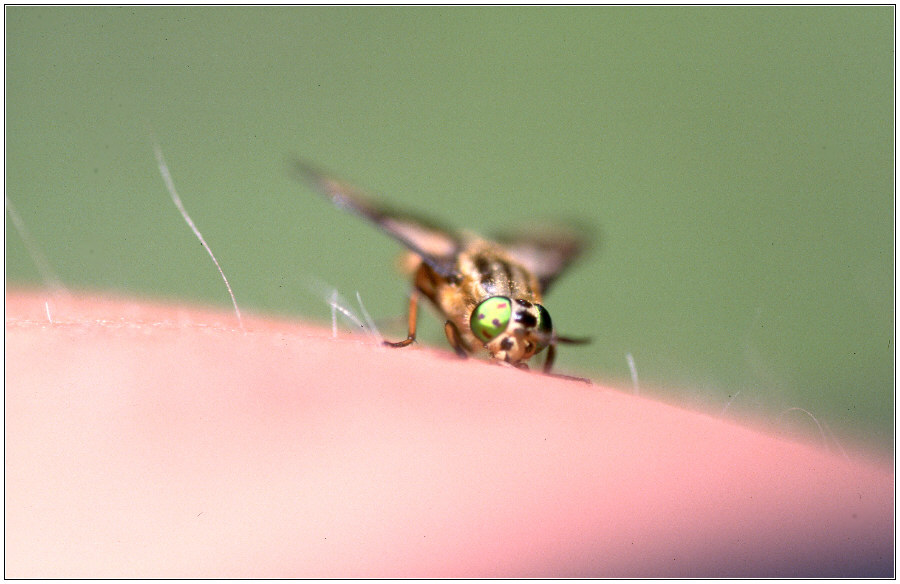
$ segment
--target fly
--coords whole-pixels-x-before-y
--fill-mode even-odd
[[[543,371],[549,373],[555,359],[557,343],[587,343],[589,339],[575,339],[556,335],[548,312],[541,303],[543,294],[556,278],[584,249],[583,240],[571,233],[528,234],[490,241],[471,233],[452,233],[428,221],[395,211],[377,203],[358,188],[333,177],[304,161],[298,159],[295,164],[301,175],[339,207],[369,220],[408,249],[414,284],[410,297],[407,338],[398,342],[384,342],[390,347],[406,347],[416,340],[418,297],[423,294],[446,319],[444,330],[451,347],[461,358],[485,349],[492,359],[528,370],[527,361],[547,348]]]

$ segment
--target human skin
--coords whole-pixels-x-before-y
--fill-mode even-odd
[[[455,357],[451,352],[416,346],[394,350],[376,346],[368,337],[347,335],[291,321],[245,317],[243,330],[230,313],[92,296],[54,296],[39,292],[11,292],[6,297],[6,544],[6,578],[232,577],[684,577],[893,576],[893,469],[860,456],[842,457],[716,417],[688,411],[612,389]]]

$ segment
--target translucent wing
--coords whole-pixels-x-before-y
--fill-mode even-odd
[[[498,238],[509,255],[533,273],[538,278],[544,293],[563,270],[570,264],[587,248],[587,237],[570,229],[555,226],[551,227],[535,228],[511,234],[505,234]]]
[[[326,196],[338,207],[356,214],[376,224],[381,230],[401,243],[419,256],[439,274],[446,277],[455,276],[454,257],[460,247],[460,242],[458,238],[427,220],[392,210],[386,206],[377,203],[360,189],[333,177],[303,160],[296,159],[295,166],[300,175]]]

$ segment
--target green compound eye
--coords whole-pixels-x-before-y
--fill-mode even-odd
[[[487,343],[506,330],[512,315],[511,300],[506,297],[497,296],[486,299],[479,304],[472,313],[470,320],[470,326],[473,333],[479,340]]]

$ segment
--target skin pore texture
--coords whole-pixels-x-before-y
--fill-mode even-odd
[[[450,351],[417,346],[394,350],[378,346],[366,335],[339,334],[307,324],[245,315],[242,329],[231,312],[96,296],[54,296],[45,292],[8,291],[6,298],[5,446],[6,574],[7,578],[236,577],[736,577],[893,576],[894,469],[857,453],[844,457],[714,416],[688,411],[616,390],[455,357]]]

